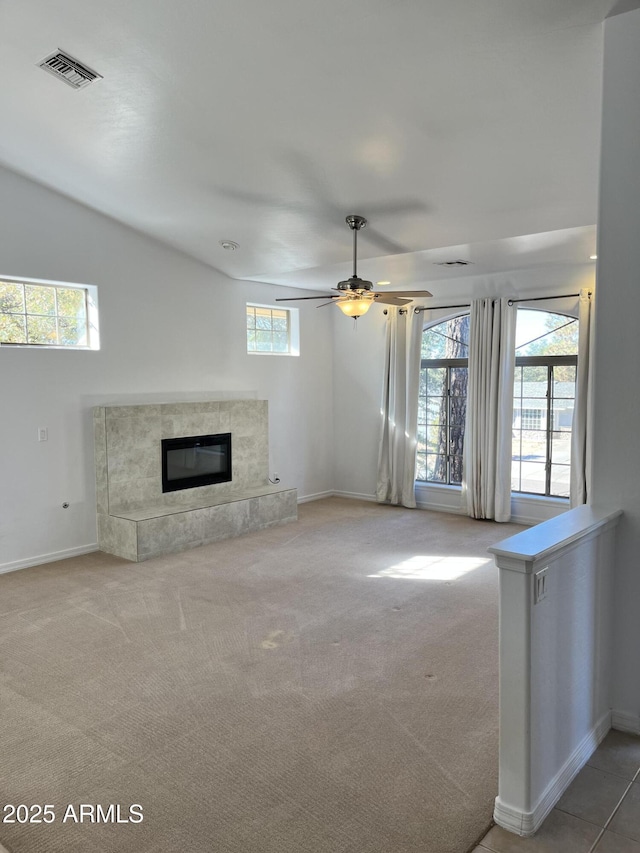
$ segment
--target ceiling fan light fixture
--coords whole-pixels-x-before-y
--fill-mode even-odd
[[[373,303],[374,299],[366,296],[349,299],[343,301],[341,300],[336,303],[342,312],[347,316],[357,318],[365,314],[369,309]]]
[[[366,313],[374,302],[390,305],[401,306],[409,303],[413,299],[419,297],[432,297],[432,293],[425,290],[382,292],[374,292],[373,287],[373,282],[360,278],[357,274],[357,237],[358,231],[366,226],[367,221],[364,217],[354,214],[346,217],[346,222],[353,233],[353,273],[348,279],[338,282],[337,286],[332,289],[334,293],[319,296],[307,297],[292,297],[278,298],[274,301],[328,300],[316,307],[323,307],[334,304],[338,306],[345,315],[356,319]],[[378,285],[389,285],[391,281],[377,281]]]

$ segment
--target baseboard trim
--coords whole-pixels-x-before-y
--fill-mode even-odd
[[[334,491],[333,494],[334,496],[339,497],[353,499],[363,500],[371,502],[377,502],[377,498],[376,495],[356,493],[343,491]]]
[[[640,715],[620,711],[612,710],[612,728],[616,730],[633,734],[640,735]]]
[[[559,498],[552,498],[535,495],[529,495],[518,493],[512,493],[511,502],[511,521],[528,525],[535,525],[561,515],[570,509],[570,501]]]
[[[503,802],[498,795],[495,801],[494,819],[497,824],[507,830],[520,836],[529,837],[537,831],[562,795],[610,729],[612,724],[612,713],[608,710],[579,744],[569,758],[551,781],[532,812],[521,811]]]
[[[531,516],[523,515],[518,513],[514,514],[512,514],[509,520],[510,523],[519,524],[526,526],[534,526],[541,523],[541,519]]]
[[[89,544],[56,552],[49,553],[7,563],[0,564],[0,574],[6,573],[38,565],[57,561],[94,552],[98,550],[98,543]]]
[[[297,502],[298,504],[310,502],[327,498],[334,496],[336,494],[333,490],[328,490],[328,491],[312,494],[300,497],[298,497]]]
[[[461,491],[460,487],[451,486],[440,484],[427,483],[422,481],[416,481],[415,486],[415,495],[417,509],[454,514],[465,515],[466,513],[461,502]]]
[[[542,518],[538,515],[531,515],[516,509],[517,510],[512,509],[511,517],[510,517],[509,522],[523,525],[524,526],[535,526],[556,516],[551,515]]]
[[[416,493],[416,508],[422,510],[427,510],[446,513],[464,515],[466,514],[463,509],[453,506],[421,500]],[[331,494],[337,497],[341,497],[351,499],[355,499],[379,503],[384,506],[397,506],[386,502],[379,502],[376,495],[365,494],[342,491],[336,491]]]
[[[416,505],[419,509],[437,512],[445,512],[451,514],[466,515],[466,512],[460,507],[452,506],[442,503],[436,503],[432,501],[428,501],[417,499],[416,501]]]

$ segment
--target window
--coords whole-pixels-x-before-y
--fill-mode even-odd
[[[247,303],[246,308],[247,342],[247,352],[261,354],[299,355],[299,334],[298,309],[274,307]]]
[[[571,434],[576,388],[578,322],[576,318],[535,309],[519,309],[517,322],[512,445],[512,491],[551,497],[568,497],[570,484]],[[447,485],[461,485],[468,376],[469,315],[460,315],[426,329],[423,333],[418,418],[416,480]]]
[[[530,309],[519,309],[517,319],[513,425],[512,466],[512,491],[554,497],[568,497],[570,485],[571,433],[575,399],[578,339],[578,319],[563,315]]]
[[[417,446],[417,463],[416,480],[453,485],[460,485],[462,481],[462,461],[466,412],[468,369],[469,315],[465,314],[440,323],[425,330],[422,339]]]
[[[97,291],[95,287],[8,278],[0,279],[0,345],[36,346],[60,348],[87,349],[99,349],[97,316]]]
[[[514,423],[515,425],[519,418],[522,429],[540,430],[545,428],[546,419],[543,423],[544,412],[538,409],[514,409]]]

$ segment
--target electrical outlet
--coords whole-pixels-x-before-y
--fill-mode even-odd
[[[47,441],[48,439],[48,428],[46,427],[40,427],[42,428],[38,428],[38,441],[40,442]]]
[[[538,603],[547,597],[547,576],[549,567],[545,567],[534,574],[534,604]]]

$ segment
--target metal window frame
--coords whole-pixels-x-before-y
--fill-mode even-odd
[[[515,367],[545,367],[547,371],[547,388],[545,396],[546,406],[544,410],[546,414],[545,441],[545,493],[527,491],[512,488],[512,493],[526,495],[532,495],[540,497],[566,498],[566,495],[556,495],[551,492],[552,459],[553,441],[553,423],[554,403],[553,388],[554,383],[553,372],[555,367],[576,366],[576,393],[577,391],[577,375],[578,355],[574,354],[561,356],[517,356],[515,362]],[[520,473],[519,480],[522,481],[522,455],[520,451],[518,458],[520,465]],[[520,436],[520,442],[522,442],[522,425],[519,430]],[[521,393],[519,399],[523,399]]]
[[[553,447],[553,400],[553,368],[561,366],[576,366],[576,400],[577,396],[577,373],[578,355],[543,356],[515,356],[515,367],[538,366],[547,367],[547,374],[545,446],[545,493],[535,492],[527,492],[517,489],[511,489],[513,494],[530,495],[540,497],[563,498],[567,496],[551,494],[552,451]],[[460,483],[451,483],[450,422],[450,408],[451,368],[468,366],[468,358],[428,359],[422,358],[419,370],[442,367],[447,368],[446,377],[446,393],[448,398],[446,431],[447,437],[447,478],[445,483],[439,480],[417,480],[415,482],[460,487]],[[519,460],[521,466],[522,460],[520,455]],[[425,394],[425,401],[429,395]]]
[[[425,479],[426,480],[416,480],[416,482],[461,487],[461,483],[451,481],[452,456],[451,451],[451,375],[452,369],[463,367],[468,368],[468,358],[445,358],[443,359],[421,359],[420,370],[424,370],[442,368],[446,368],[446,383],[445,396],[447,397],[446,418],[446,481]],[[429,395],[425,394],[425,401]],[[429,455],[425,451],[425,456]]]

